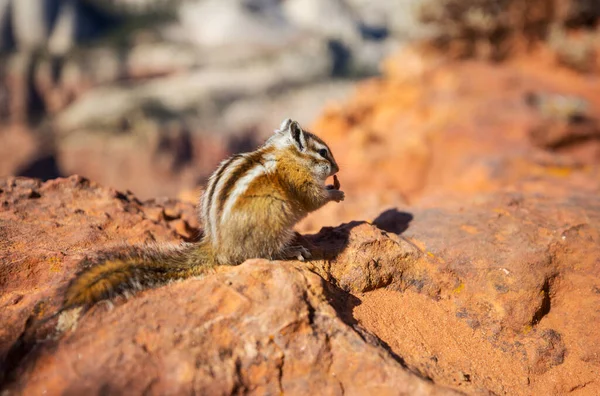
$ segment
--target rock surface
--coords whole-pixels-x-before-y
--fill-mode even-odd
[[[371,220],[384,210],[398,202],[437,206],[449,196],[461,197],[479,193],[502,191],[537,193],[561,196],[576,191],[594,193],[600,191],[600,144],[598,123],[600,119],[600,78],[596,75],[582,75],[558,68],[544,56],[518,58],[500,66],[477,61],[453,62],[413,49],[408,49],[391,58],[384,64],[382,77],[368,80],[358,85],[356,91],[348,101],[327,107],[313,126],[313,131],[324,138],[331,147],[341,170],[339,177],[347,196],[344,205],[325,208],[319,216],[308,219],[303,225],[304,229],[316,230],[335,221]],[[542,98],[532,104],[529,99],[533,94]]]
[[[372,336],[344,321],[328,301],[332,298],[346,298],[347,294],[325,281],[304,264],[254,260],[237,267],[224,269],[203,279],[190,279],[144,293],[111,309],[98,304],[73,328],[58,338],[41,340],[29,354],[10,352],[28,317],[42,318],[56,309],[61,289],[77,269],[77,260],[85,254],[110,242],[178,241],[178,221],[192,223],[191,205],[174,202],[139,202],[135,197],[104,188],[79,177],[41,183],[31,179],[8,179],[0,184],[3,209],[0,221],[3,239],[2,258],[2,322],[10,325],[2,328],[0,349],[10,381],[4,382],[10,394],[117,392],[162,394],[169,392],[224,394],[239,393],[278,393],[303,394],[316,391],[332,394],[354,393],[405,394],[452,394],[450,390],[433,384],[408,370]]]
[[[305,236],[316,259],[307,263],[252,260],[239,266],[222,268],[201,279],[190,279],[138,294],[111,307],[99,303],[79,319],[74,326],[60,333],[54,320],[33,331],[25,344],[16,343],[25,326],[51,314],[58,307],[63,289],[84,256],[117,243],[170,242],[195,239],[199,235],[192,205],[171,200],[141,202],[130,194],[107,189],[78,176],[44,182],[21,178],[0,182],[0,228],[2,235],[0,320],[5,324],[0,335],[0,350],[6,375],[3,385],[10,394],[127,392],[159,394],[175,389],[181,393],[206,392],[213,394],[249,393],[406,394],[449,394],[456,391],[472,394],[562,394],[573,390],[585,395],[599,393],[600,329],[600,202],[596,196],[580,190],[561,196],[530,193],[496,192],[443,202],[437,206],[399,207],[381,213],[372,223],[353,222]]]

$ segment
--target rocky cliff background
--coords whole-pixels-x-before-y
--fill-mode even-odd
[[[347,0],[61,1],[5,0],[0,2],[1,64],[0,117],[0,386],[5,394],[168,393],[231,394],[564,394],[595,395],[600,393],[600,85],[598,56],[600,7],[595,1],[439,0],[373,1]],[[120,243],[166,243],[197,240],[202,231],[193,209],[204,180],[222,158],[233,152],[253,148],[285,117],[295,117],[330,143],[341,168],[339,177],[347,198],[343,204],[327,206],[298,225],[316,259],[307,263],[253,260],[199,279],[190,279],[93,308],[79,319],[64,317],[33,330],[31,326],[58,309],[64,288],[86,257]]]

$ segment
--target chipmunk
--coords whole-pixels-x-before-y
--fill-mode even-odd
[[[292,245],[295,236],[294,225],[308,214],[322,207],[330,201],[341,202],[345,196],[335,175],[339,168],[330,149],[325,142],[313,134],[302,129],[298,122],[286,119],[269,139],[256,151],[234,155],[221,163],[209,179],[199,206],[199,212],[205,233],[199,242],[164,247],[132,246],[121,252],[102,254],[91,262],[92,266],[77,275],[68,286],[61,311],[80,306],[89,306],[96,302],[122,293],[160,285],[169,281],[202,274],[215,265],[237,265],[250,258],[310,260],[311,254],[305,247]],[[334,185],[324,185],[328,176],[334,176]]]

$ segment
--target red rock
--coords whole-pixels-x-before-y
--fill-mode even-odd
[[[225,268],[202,279],[190,279],[141,293],[128,301],[120,301],[112,310],[101,304],[95,306],[70,330],[35,346],[30,354],[15,354],[14,344],[28,317],[36,319],[48,316],[58,307],[64,285],[73,275],[82,256],[115,241],[139,242],[150,239],[166,242],[176,240],[162,218],[159,222],[145,218],[145,206],[126,195],[106,189],[79,177],[42,182],[26,179],[9,179],[0,183],[3,201],[8,203],[0,214],[6,249],[2,253],[2,280],[1,321],[10,325],[2,329],[0,349],[8,375],[7,390],[22,393],[96,393],[101,391],[162,394],[166,392],[226,394],[239,392],[304,394],[315,391],[326,394],[356,393],[399,394],[452,394],[449,389],[434,385],[409,371],[372,336],[342,320],[328,299],[346,295],[322,279],[302,263],[253,260],[236,267]],[[32,188],[41,193],[38,199],[27,198]],[[51,326],[36,335],[55,333]]]
[[[506,190],[546,192],[556,194],[572,190],[600,191],[600,166],[596,120],[600,110],[600,78],[596,75],[581,75],[559,68],[538,56],[523,56],[498,65],[475,61],[453,62],[409,49],[389,59],[385,64],[383,76],[360,83],[355,94],[347,102],[327,108],[311,129],[328,142],[340,166],[339,177],[347,194],[343,206],[328,206],[320,213],[307,219],[301,227],[305,230],[317,230],[322,226],[341,221],[364,219],[372,220],[382,211],[399,202],[414,204],[429,200],[440,202],[440,197],[451,195],[466,196],[477,193]],[[578,97],[589,103],[589,121],[560,129],[560,121],[547,121],[547,114],[531,108],[526,99],[532,92],[537,94],[556,93]],[[569,141],[568,147],[547,148],[556,139]]]
[[[33,346],[31,353],[15,353],[14,343],[27,322],[48,316],[58,307],[64,285],[75,274],[80,258],[115,242],[178,241],[167,220],[153,221],[145,216],[147,209],[176,204],[171,200],[142,203],[130,195],[103,188],[82,178],[74,177],[41,183],[30,179],[10,179],[2,182],[0,222],[6,248],[2,250],[0,321],[10,324],[2,329],[1,351],[9,376],[5,378],[7,390],[25,394],[98,392],[102,389],[116,392],[161,394],[166,392],[253,393],[285,392],[290,394],[323,393],[444,394],[452,389],[468,393],[553,394],[585,387],[592,395],[600,390],[596,377],[600,353],[599,314],[600,201],[584,191],[558,197],[500,192],[447,201],[435,207],[401,207],[382,213],[372,224],[358,222],[327,228],[306,237],[316,259],[306,263],[251,260],[237,267],[225,267],[201,279],[189,279],[135,295],[127,300],[116,299],[114,309],[100,303],[80,318],[75,327],[62,333],[47,324],[32,334],[39,340],[55,336]],[[178,203],[185,222],[191,205]],[[30,198],[31,191],[38,191],[40,198]],[[5,359],[12,345],[11,360]]]
[[[355,297],[340,304],[346,308],[338,308],[385,342],[414,371],[422,373],[436,383],[461,389],[468,393],[561,394],[584,386],[592,395],[599,391],[597,358],[600,354],[599,312],[600,296],[595,286],[600,283],[600,202],[595,195],[575,194],[565,198],[496,193],[444,204],[434,208],[399,208],[411,212],[412,218],[405,212],[387,211],[374,222],[388,234],[367,225],[354,223],[334,229],[327,229],[312,237],[312,242],[335,251],[334,246],[346,246],[342,251],[317,272]]]

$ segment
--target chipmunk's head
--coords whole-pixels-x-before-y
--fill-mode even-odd
[[[325,142],[315,135],[302,129],[298,122],[286,118],[281,124],[278,130],[268,139],[267,144],[289,152],[295,160],[305,167],[309,168],[318,179],[324,182],[326,178],[335,174],[340,170],[329,147]]]

